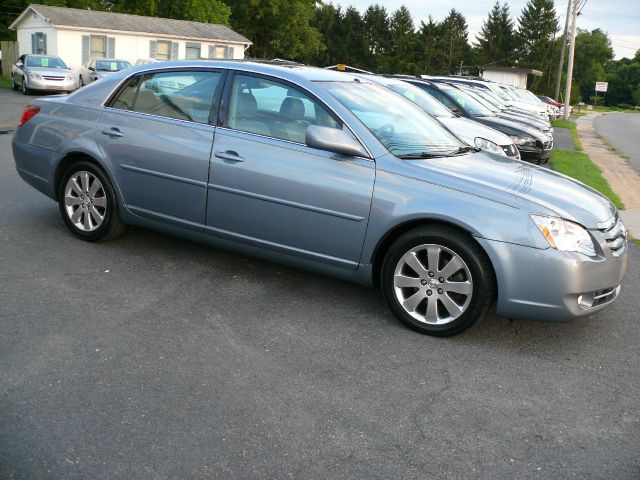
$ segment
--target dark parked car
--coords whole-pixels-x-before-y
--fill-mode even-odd
[[[349,74],[305,67],[267,65],[253,62],[189,61],[151,64],[116,73],[67,96],[36,99],[26,109],[12,142],[17,171],[24,180],[57,202],[64,222],[76,237],[89,241],[113,239],[129,225],[139,225],[368,285],[378,285],[391,310],[409,327],[431,335],[451,335],[462,331],[483,316],[496,299],[498,316],[560,321],[589,315],[606,307],[618,297],[627,262],[626,232],[612,203],[593,190],[562,175],[504,156],[481,151],[464,143],[417,105],[383,86]]]

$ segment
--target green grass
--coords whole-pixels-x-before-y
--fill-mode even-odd
[[[624,205],[616,193],[611,188],[606,179],[602,176],[602,172],[598,166],[592,162],[590,158],[583,152],[575,151],[559,150],[553,149],[550,160],[555,170],[571,177],[595,189],[611,200],[615,204],[618,209],[624,209]]]
[[[577,150],[583,150],[581,142],[577,132],[576,125],[575,121],[569,120],[559,119],[552,122],[552,126],[555,128],[568,128]]]
[[[11,83],[10,79],[0,75],[0,88],[4,88],[9,89],[11,88]]]
[[[598,112],[628,112],[632,113],[635,112],[640,112],[640,110],[636,109],[626,109],[620,108],[616,106],[606,106],[598,105],[593,108],[593,111]],[[586,104],[581,107],[581,112],[587,112]],[[574,112],[578,112],[578,106],[574,104]]]

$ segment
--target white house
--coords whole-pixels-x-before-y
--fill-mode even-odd
[[[103,57],[123,59],[133,64],[138,58],[155,58],[160,60],[214,58],[243,59],[245,50],[252,44],[247,38],[222,25],[135,15],[32,4],[9,26],[17,31],[19,54],[42,53],[61,57],[72,68],[77,68],[92,58]]]
[[[484,79],[496,82],[514,86],[514,87],[526,89],[527,85],[528,75],[540,76],[544,73],[538,70],[513,67],[487,66],[481,66],[481,75]]]

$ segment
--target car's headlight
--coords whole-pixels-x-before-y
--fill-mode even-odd
[[[535,145],[536,141],[534,138],[526,136],[512,135],[510,135],[511,140],[517,145]]]
[[[34,72],[29,72],[28,75],[29,78],[33,79],[37,79],[41,80],[42,78],[43,77],[39,74]]]
[[[72,80],[74,79],[74,75],[72,73],[68,73],[65,78],[67,80]]]
[[[487,139],[481,137],[477,137],[473,140],[476,147],[489,152],[497,154],[506,156],[506,154],[500,146],[493,142]]]
[[[595,246],[591,236],[585,228],[573,222],[557,217],[546,216],[535,214],[530,214],[530,217],[552,248],[562,251],[573,252],[578,252],[591,257],[596,256]]]

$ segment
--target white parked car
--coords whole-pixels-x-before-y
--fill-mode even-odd
[[[106,76],[132,67],[132,65],[126,60],[106,58],[94,58],[83,65],[80,70],[79,77],[79,86],[84,86]]]

